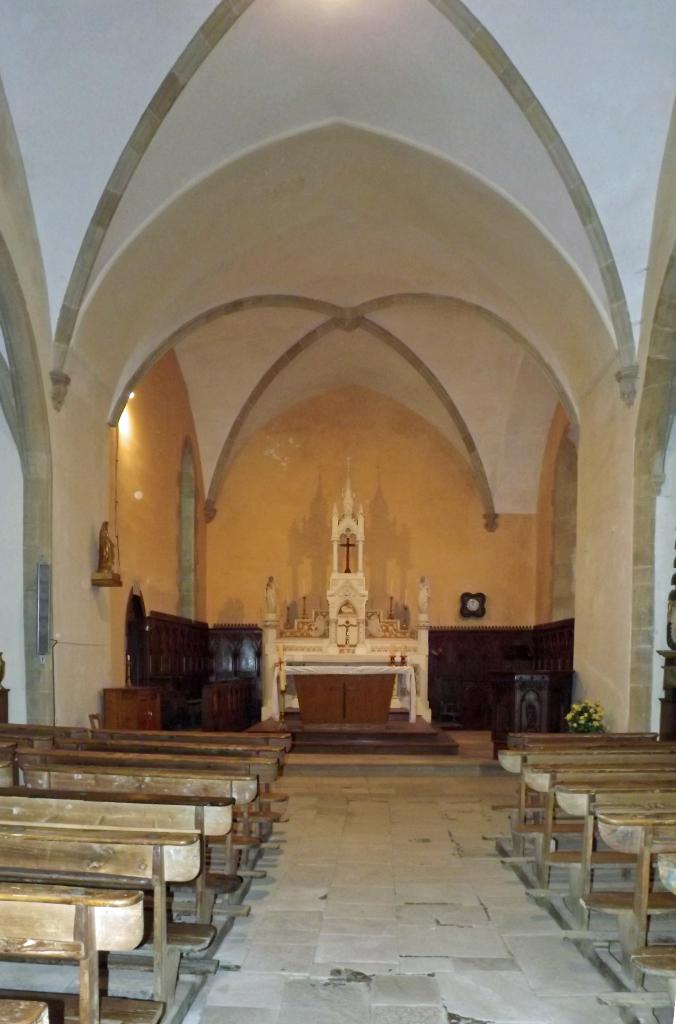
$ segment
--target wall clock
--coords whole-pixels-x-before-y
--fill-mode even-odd
[[[464,618],[469,618],[473,617],[478,618],[485,616],[486,612],[486,595],[483,593],[477,593],[463,592],[460,596],[460,615]]]

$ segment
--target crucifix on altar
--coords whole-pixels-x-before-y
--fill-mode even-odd
[[[350,552],[357,548],[357,544],[352,542],[351,542],[349,533],[345,535],[345,540],[340,545],[341,549],[345,550],[345,564],[344,573],[351,573],[350,560]]]

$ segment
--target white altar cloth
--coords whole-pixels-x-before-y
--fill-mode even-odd
[[[358,662],[350,661],[348,663],[332,661],[304,661],[300,662],[286,661],[282,665],[285,675],[309,675],[326,674],[349,675],[384,674],[395,674],[403,677],[406,691],[409,696],[409,721],[414,723],[416,719],[416,682],[414,666],[408,665],[395,665],[388,663]],[[273,699],[273,713],[278,720],[280,714],[279,695],[280,665],[275,665]]]

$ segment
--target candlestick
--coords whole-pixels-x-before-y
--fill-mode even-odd
[[[306,611],[306,605],[307,595],[303,595],[302,600],[302,617],[304,620],[307,616]]]

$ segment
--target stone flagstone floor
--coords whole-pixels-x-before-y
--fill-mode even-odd
[[[515,788],[509,777],[309,777],[285,777],[284,788],[291,794],[288,823],[275,827],[281,851],[266,853],[259,866],[267,868],[267,879],[254,882],[247,900],[253,908],[249,918],[237,920],[218,953],[223,968],[206,986],[188,1017],[190,1024],[500,1024],[617,1024],[621,1017],[596,1002],[595,996],[612,987],[563,936],[555,921],[526,897],[522,883],[496,857],[493,835],[507,832],[507,813],[492,806],[509,802]]]

